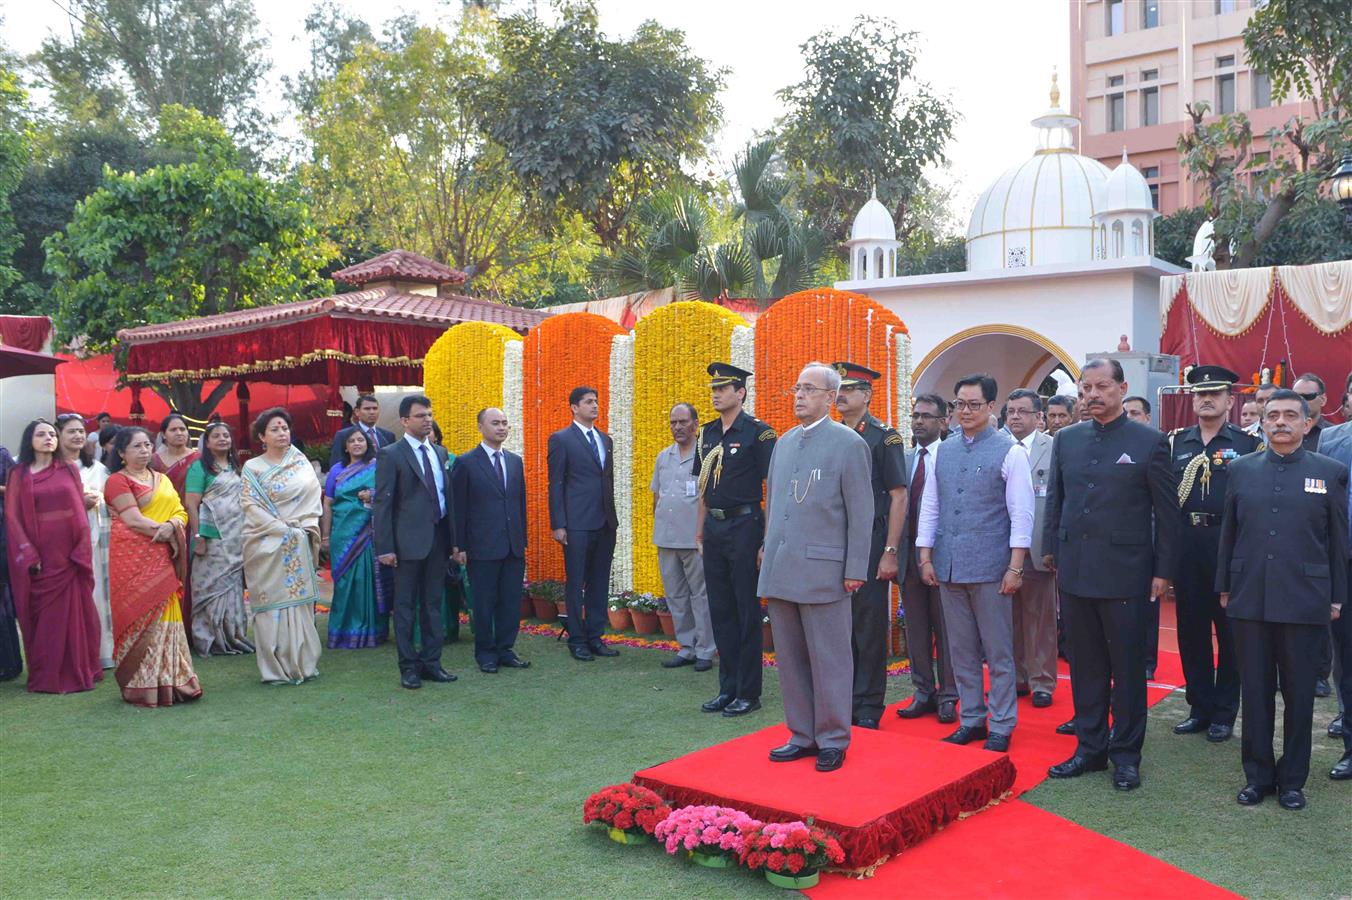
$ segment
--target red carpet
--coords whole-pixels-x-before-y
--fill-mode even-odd
[[[981,810],[1008,790],[1016,777],[1009,757],[972,747],[958,747],[911,736],[854,729],[846,766],[833,773],[816,773],[812,758],[786,763],[771,763],[767,757],[768,750],[788,741],[788,730],[781,724],[636,772],[634,782],[652,788],[675,805],[698,803],[732,806],[768,822],[811,818],[840,835],[848,868],[861,868],[914,846],[963,813]]]
[[[1140,851],[1020,801],[1009,801],[954,825],[876,871],[872,879],[862,880],[824,874],[818,887],[805,892],[813,900],[922,896],[928,898],[1037,898],[1043,900],[1092,897],[1096,900],[1174,900],[1205,900],[1238,896]]]

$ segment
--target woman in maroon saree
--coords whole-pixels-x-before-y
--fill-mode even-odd
[[[90,534],[84,509],[83,490],[78,471],[56,458],[57,432],[54,426],[39,418],[24,431],[18,465],[9,475],[5,498],[6,533],[10,581],[29,672],[29,692],[66,693],[91,690],[102,677],[99,655],[100,624],[93,598],[94,578]]]

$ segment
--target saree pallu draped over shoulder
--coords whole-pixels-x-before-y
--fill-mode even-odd
[[[359,462],[344,467],[337,473],[332,489],[332,518],[331,543],[334,595],[328,622],[328,647],[346,649],[373,647],[387,639],[393,592],[392,570],[376,562],[373,545],[373,521],[371,507],[358,496],[365,490],[374,493],[375,462]]]
[[[193,644],[200,655],[250,653],[255,649],[247,637],[248,618],[246,614],[243,560],[243,536],[242,479],[237,473],[226,468],[215,474],[201,493],[199,517],[204,527],[209,527],[214,536],[204,540],[205,552],[193,559],[191,573],[193,612],[191,626]]]
[[[249,460],[243,468],[244,566],[253,617],[256,657],[264,682],[298,684],[318,675],[317,663],[322,647],[314,622],[314,607],[318,599],[318,582],[315,565],[323,493],[309,460],[292,446],[278,465],[260,456]]]
[[[174,535],[170,543],[157,542],[135,530],[113,514],[109,544],[109,589],[115,641],[116,679],[127,702],[149,708],[198,699],[203,693],[193,668],[180,610],[186,550],[184,527],[188,517],[170,480],[158,474],[149,488],[118,472],[108,477],[104,496],[113,509],[117,498],[125,494],[132,496],[144,516],[158,523],[173,522]]]

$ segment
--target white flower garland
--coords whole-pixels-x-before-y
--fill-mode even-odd
[[[902,437],[906,445],[910,444],[912,437],[910,413],[912,409],[912,369],[911,340],[908,334],[903,333],[898,335],[896,350],[897,358],[897,418],[895,428]]]
[[[523,356],[524,342],[520,340],[504,341],[502,393],[503,410],[506,414],[511,427],[503,448],[524,458],[524,439],[525,425],[523,415],[524,384],[523,377]]]
[[[754,373],[755,363],[755,333],[753,328],[748,326],[734,326],[731,338],[731,364]],[[744,409],[748,415],[755,415],[755,392],[756,378],[754,374],[748,381]]]
[[[615,491],[615,503],[618,525],[612,567],[610,591],[615,592],[632,590],[633,581],[633,512],[632,475],[634,440],[633,416],[634,402],[634,338],[631,333],[613,336],[610,358],[610,381],[608,415],[608,425],[613,444],[613,460]]]

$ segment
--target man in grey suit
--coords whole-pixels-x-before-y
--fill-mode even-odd
[[[783,436],[775,446],[767,480],[767,525],[757,592],[768,600],[790,742],[770,751],[771,761],[785,762],[816,755],[816,770],[826,772],[841,768],[849,742],[853,684],[851,596],[867,579],[874,509],[869,446],[856,432],[828,417],[840,385],[840,375],[828,365],[812,362],[803,369],[793,390],[794,412],[800,424]]]
[[[1057,681],[1057,601],[1054,575],[1042,564],[1041,529],[1045,518],[1046,496],[1052,437],[1038,430],[1037,426],[1042,407],[1041,397],[1034,391],[1021,388],[1010,393],[1006,405],[1006,422],[1010,434],[1028,454],[1034,497],[1034,519],[1030,565],[1026,566],[1022,585],[1014,596],[1013,609],[1016,685],[1019,696],[1030,692],[1032,705],[1039,708],[1050,706]]]

